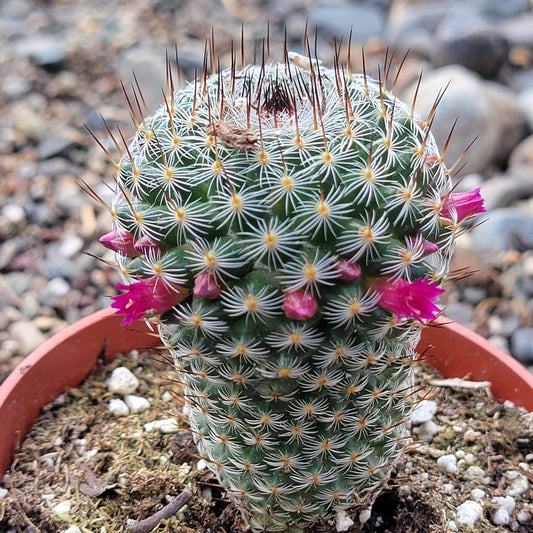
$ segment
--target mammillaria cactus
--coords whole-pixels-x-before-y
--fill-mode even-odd
[[[334,68],[322,67],[316,57],[288,54],[292,61],[229,68],[201,78],[176,91],[170,75],[165,102],[152,116],[145,113],[139,91],[130,107],[138,130],[129,145],[124,141],[117,167],[115,203],[110,207],[116,228],[100,241],[116,252],[117,267],[124,278],[113,304],[128,325],[143,317],[158,327],[163,344],[173,356],[182,381],[184,405],[199,453],[231,497],[241,506],[254,531],[281,531],[323,520],[349,508],[367,508],[386,481],[409,439],[409,415],[415,400],[413,369],[421,326],[440,312],[436,304],[448,274],[449,261],[461,221],[484,210],[479,192],[453,193],[452,180],[429,130],[433,114],[424,121],[386,89],[386,80],[375,81],[365,74],[354,74],[336,58]]]

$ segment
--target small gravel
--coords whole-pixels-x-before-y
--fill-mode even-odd
[[[119,394],[126,395],[130,394],[136,391],[140,383],[138,379],[128,368],[123,367],[115,368],[107,382],[108,391]]]
[[[459,523],[464,525],[469,528],[474,528],[475,524],[483,515],[483,509],[481,505],[477,502],[472,500],[468,500],[463,503],[457,507],[456,512],[456,521]]]

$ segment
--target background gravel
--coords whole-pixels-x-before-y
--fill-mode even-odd
[[[461,172],[458,191],[481,186],[488,210],[481,224],[460,239],[454,267],[474,269],[475,273],[447,288],[447,316],[483,334],[526,365],[533,365],[533,33],[533,2],[529,0],[474,0],[426,1],[393,0],[316,2],[312,0],[77,0],[2,0],[0,11],[0,353],[0,381],[28,353],[67,324],[110,304],[116,274],[94,257],[109,258],[96,238],[109,230],[110,221],[76,185],[81,178],[106,197],[113,171],[105,156],[83,127],[85,123],[108,145],[101,115],[130,135],[134,132],[121,90],[120,79],[129,88],[135,71],[150,108],[160,105],[166,52],[178,45],[183,78],[192,79],[195,69],[201,69],[204,41],[214,27],[222,64],[229,64],[230,38],[238,40],[243,22],[251,61],[254,47],[259,50],[269,20],[272,58],[281,59],[285,24],[289,49],[301,52],[301,39],[306,23],[319,29],[319,52],[325,64],[333,64],[333,35],[346,38],[353,26],[354,55],[364,43],[371,74],[389,46],[398,60],[410,49],[396,90],[401,98],[410,99],[420,70],[425,71],[418,100],[419,113],[427,113],[438,91],[451,82],[438,110],[434,131],[442,146],[455,118],[460,117],[446,157],[450,166],[477,135]],[[354,69],[360,67],[360,58],[354,57]]]

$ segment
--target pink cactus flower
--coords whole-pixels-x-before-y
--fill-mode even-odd
[[[444,290],[440,288],[434,283],[429,282],[427,277],[423,279],[418,279],[412,282],[401,279],[391,280],[380,280],[374,287],[380,295],[379,304],[382,308],[397,315],[397,322],[404,318],[413,318],[422,323],[426,320],[434,319],[441,311],[435,304],[438,299]]]
[[[306,320],[312,318],[316,313],[318,306],[317,302],[311,294],[301,290],[297,290],[286,293],[283,304],[283,309],[287,318],[297,320]]]
[[[360,266],[356,263],[343,259],[337,263],[336,267],[338,274],[338,278],[343,281],[350,281],[358,278],[361,274],[361,270]]]
[[[128,285],[117,283],[116,289],[127,292],[112,297],[113,301],[111,307],[117,310],[117,314],[126,315],[120,325],[129,325],[140,319],[165,312],[178,303],[183,297],[177,289],[173,289],[166,285],[159,278],[150,278]]]
[[[460,222],[475,215],[487,211],[483,205],[483,199],[480,194],[480,188],[474,189],[476,190],[460,193],[452,193],[443,198],[443,205],[440,213],[442,217],[456,220],[456,222]]]
[[[139,251],[134,248],[134,237],[127,231],[123,229],[118,229],[118,230],[110,232],[100,237],[99,242],[109,249],[128,257],[135,257],[139,255]]]
[[[214,299],[218,298],[221,294],[221,288],[213,274],[207,272],[203,272],[198,275],[195,279],[193,291],[193,294],[197,296],[202,297],[209,299]]]
[[[147,236],[143,236],[134,243],[134,247],[137,252],[141,254],[146,255],[151,252],[157,255],[159,255],[161,251],[160,247],[151,238]]]

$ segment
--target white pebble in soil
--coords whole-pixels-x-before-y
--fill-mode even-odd
[[[176,419],[171,418],[169,419],[163,419],[154,421],[148,423],[143,426],[144,430],[148,432],[156,430],[160,431],[161,433],[168,434],[176,433],[180,431],[180,428]]]
[[[465,478],[466,479],[470,481],[477,481],[481,482],[484,478],[485,474],[484,470],[477,466],[473,465],[468,467],[464,474]]]
[[[354,523],[354,522],[346,513],[345,509],[339,509],[336,514],[336,531],[341,532],[348,531]]]
[[[114,393],[126,395],[135,392],[140,383],[138,379],[130,370],[125,367],[117,367],[112,372],[107,382],[108,391]]]
[[[474,527],[476,521],[480,519],[483,515],[483,509],[479,503],[471,500],[467,500],[456,508],[456,521],[470,528]]]
[[[65,520],[69,520],[70,516],[72,505],[71,501],[66,500],[59,503],[52,508],[52,513],[59,518]]]
[[[4,498],[8,493],[8,490],[4,488],[1,488],[0,486],[0,499]]]
[[[474,500],[482,500],[486,497],[486,493],[484,490],[477,488],[473,489],[472,488],[471,495]]]
[[[428,421],[423,423],[413,428],[413,433],[418,436],[419,439],[426,442],[431,442],[436,434],[443,428],[431,420]]]
[[[529,487],[529,482],[526,476],[521,473],[517,471],[508,471],[504,474],[506,478],[511,481],[509,488],[507,490],[507,495],[513,497],[518,497],[528,491]]]
[[[501,497],[497,496],[492,498],[491,503],[496,504],[498,508],[494,513],[492,517],[492,520],[495,525],[508,525],[511,519],[511,515],[514,510],[516,506],[516,502],[511,496]]]
[[[109,401],[108,407],[109,411],[112,415],[119,416],[126,416],[129,414],[129,410],[128,406],[124,401],[120,399],[114,398]]]
[[[126,404],[129,409],[131,413],[137,414],[147,410],[150,406],[150,401],[144,397],[133,395],[126,395],[124,399]]]
[[[62,533],[82,533],[82,531],[78,526],[72,525],[74,526],[71,526]]]
[[[429,400],[423,400],[416,405],[413,411],[411,419],[413,425],[418,425],[431,420],[437,412],[438,406],[436,402]]]
[[[440,471],[444,472],[453,473],[457,472],[457,458],[454,454],[449,454],[439,457],[437,460],[437,466]]]

